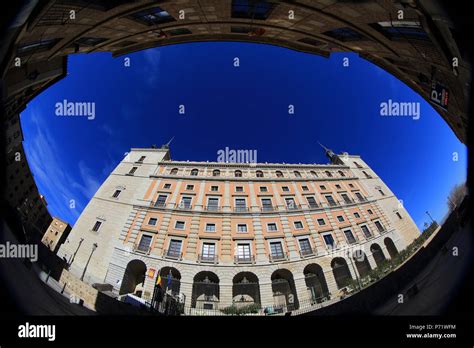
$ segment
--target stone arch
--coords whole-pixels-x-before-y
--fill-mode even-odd
[[[321,266],[315,263],[311,263],[306,266],[303,271],[305,278],[305,283],[308,289],[309,294],[309,298],[313,301],[318,303],[322,302],[329,297],[329,292],[327,284],[323,270]]]
[[[143,261],[138,259],[134,259],[127,264],[123,277],[119,292],[120,295],[124,294],[128,294],[130,293],[135,294],[137,286],[144,283],[147,267]],[[140,298],[142,293],[139,293]]]
[[[259,278],[253,272],[238,272],[233,278],[232,283],[232,294],[233,304],[239,306],[243,306],[253,304],[261,305],[260,294]]]
[[[389,254],[392,259],[398,255],[399,254],[398,250],[395,245],[395,244],[391,238],[390,237],[386,237],[384,240],[384,243],[387,250]]]
[[[370,247],[370,250],[377,266],[377,267],[381,266],[386,259],[381,248],[377,243],[373,243]]]
[[[295,285],[294,278],[292,272],[286,269],[277,269],[271,274],[272,289],[274,300],[274,304],[276,308],[280,308],[284,311],[291,311],[299,308],[298,298]]]
[[[352,281],[352,277],[347,263],[345,259],[341,257],[336,257],[331,261],[331,265],[338,290],[348,285],[350,281]]]
[[[202,271],[197,273],[194,277],[193,282],[191,304],[191,308],[210,309],[218,309],[219,305],[220,292],[220,288],[219,284],[220,280],[218,276],[214,272],[208,271]]]

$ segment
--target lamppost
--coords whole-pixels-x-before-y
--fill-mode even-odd
[[[433,223],[437,224],[435,220],[433,218],[427,210],[426,213],[428,216],[429,216]]]
[[[83,281],[88,265],[91,259],[93,253],[96,249],[98,246],[97,242],[96,244],[95,242],[92,246],[92,250],[87,262],[85,266],[84,270],[80,279],[82,281]]]
[[[71,266],[80,247],[84,239],[85,238],[80,238],[80,240],[77,248],[73,255],[68,263],[68,268],[69,270]]]

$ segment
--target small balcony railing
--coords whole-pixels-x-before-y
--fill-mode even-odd
[[[344,204],[347,205],[353,204],[356,202],[352,199],[348,198],[346,199],[344,199]]]
[[[378,231],[380,234],[384,234],[388,232],[388,230],[384,228],[385,229],[378,229]]]
[[[262,206],[261,209],[262,212],[271,212],[276,210],[276,207],[274,206]]]
[[[178,260],[182,260],[182,252],[179,252],[179,253],[168,250],[164,250],[163,255],[165,258],[169,259]]]
[[[219,206],[209,205],[211,206],[207,205],[209,206],[204,206],[204,210],[206,211],[215,212],[221,211],[221,207]]]
[[[166,208],[166,202],[162,202],[158,201],[154,203],[154,207],[157,208]]]
[[[145,254],[149,254],[151,251],[151,247],[149,246],[144,247],[140,247],[140,245],[135,245],[137,244],[133,245],[133,251],[136,252]]]
[[[316,203],[309,203],[308,206],[310,209],[315,209],[319,208],[318,204]]]
[[[301,208],[301,206],[297,204],[287,204],[286,207],[287,210],[300,210]]]
[[[253,264],[255,263],[255,259],[253,255],[252,256],[248,256],[236,255],[234,258],[234,263],[239,264]]]
[[[361,202],[366,202],[367,200],[367,198],[363,197],[358,197],[358,201]]]
[[[175,205],[175,209],[184,210],[192,210],[192,205],[187,203],[178,203],[176,204]]]
[[[338,202],[334,201],[328,201],[329,206],[334,207],[334,206],[338,206],[340,204]]]
[[[245,206],[238,206],[234,207],[234,212],[240,213],[244,213],[249,211],[249,207]]]
[[[314,248],[311,248],[302,250],[299,251],[301,258],[305,258],[307,257],[316,255],[316,250]]]
[[[218,256],[216,255],[203,255],[199,254],[198,257],[198,262],[201,263],[208,263],[217,264],[218,262]]]
[[[285,261],[288,260],[288,254],[285,252],[281,253],[275,254],[270,254],[269,257],[270,261],[273,262]]]

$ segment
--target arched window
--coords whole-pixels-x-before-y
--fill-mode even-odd
[[[317,173],[314,171],[312,171],[310,172],[313,177],[318,177]]]
[[[344,172],[340,170],[339,172],[338,170],[338,172],[341,177],[345,177],[345,176]]]
[[[213,176],[215,177],[220,176],[220,170],[217,169],[213,171]]]
[[[301,176],[300,172],[298,171],[294,171],[294,173],[295,177],[296,177],[300,178]]]
[[[191,174],[191,176],[197,176],[198,174],[198,169],[192,169]]]
[[[283,177],[283,173],[280,171],[276,171],[276,176],[279,177]]]
[[[257,172],[256,170],[256,176],[259,177],[264,177],[264,175],[262,171],[258,170]]]
[[[235,173],[235,177],[242,177],[242,171],[240,170],[236,170]]]
[[[177,168],[173,168],[170,172],[170,175],[177,175],[178,173],[178,169]]]
[[[327,176],[328,177],[332,177],[332,173],[329,171],[325,171],[325,172]]]

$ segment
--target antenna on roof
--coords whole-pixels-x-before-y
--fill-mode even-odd
[[[162,145],[162,148],[169,149],[169,147],[174,138],[174,135],[166,144]]]

